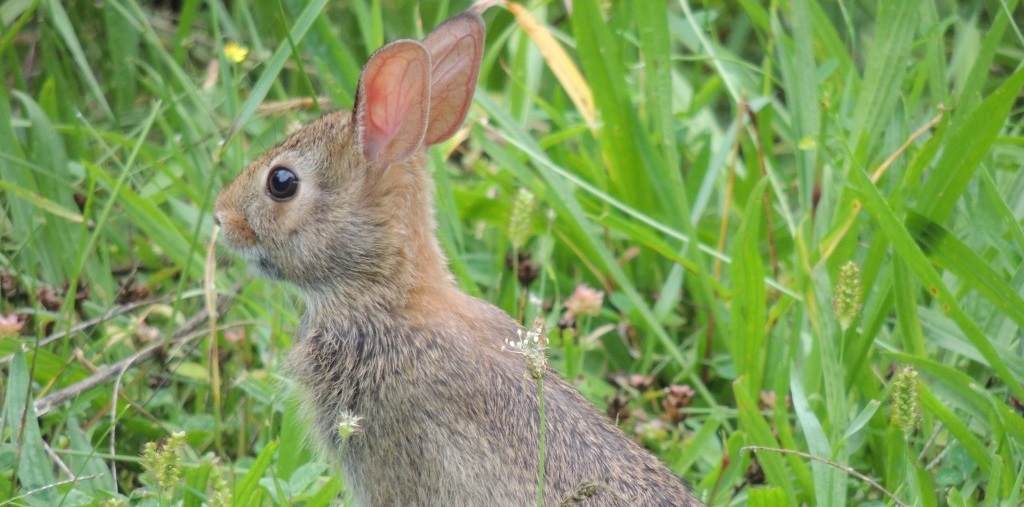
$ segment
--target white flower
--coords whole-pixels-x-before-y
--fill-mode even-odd
[[[337,430],[340,437],[344,440],[361,429],[361,423],[363,418],[345,410],[339,417],[337,425]]]
[[[527,331],[521,328],[517,329],[518,339],[506,339],[502,350],[524,355],[526,359],[528,372],[533,379],[538,380],[542,378],[547,366],[546,352],[547,348],[547,338],[544,331],[544,318],[538,317],[534,322],[531,329]]]

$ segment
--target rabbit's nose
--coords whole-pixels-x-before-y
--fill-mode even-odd
[[[222,214],[218,211],[213,212],[213,220],[216,226],[221,226],[221,220],[220,215]]]

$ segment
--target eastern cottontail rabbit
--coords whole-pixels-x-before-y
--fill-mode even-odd
[[[268,276],[295,283],[305,295],[308,307],[289,358],[289,372],[302,385],[319,444],[327,454],[340,458],[350,496],[357,505],[421,506],[520,506],[535,503],[537,494],[539,417],[536,385],[527,376],[523,356],[502,350],[506,339],[515,339],[523,328],[499,309],[457,290],[434,232],[431,179],[425,168],[425,148],[450,137],[463,121],[472,98],[481,61],[484,27],[481,17],[466,12],[444,23],[422,41],[398,40],[373,53],[362,73],[353,112],[330,113],[307,125],[246,168],[219,196],[214,213],[227,243]],[[683,483],[652,455],[634,443],[553,371],[544,377],[547,434],[544,491],[545,505],[699,505]],[[360,429],[343,442],[338,429],[339,420],[352,415],[361,417]]]

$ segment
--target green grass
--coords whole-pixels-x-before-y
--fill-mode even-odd
[[[487,11],[488,37],[477,97],[462,135],[430,152],[437,188],[439,232],[461,286],[529,323],[539,314],[547,323],[553,362],[600,408],[625,405],[618,421],[686,479],[709,505],[1019,505],[1024,495],[1024,149],[1022,8],[1017,0],[841,2],[815,0],[687,2],[573,0],[571,14],[562,2],[532,2],[514,13],[500,6]],[[219,492],[234,505],[337,505],[345,481],[306,447],[301,413],[281,387],[280,368],[302,309],[294,289],[253,277],[240,260],[211,244],[213,201],[219,188],[293,126],[335,107],[349,108],[362,62],[386,40],[421,36],[467,2],[182,1],[174,12],[136,1],[10,0],[0,5],[0,220],[1,318],[0,505],[97,505],[115,497],[133,505],[202,505]],[[176,487],[161,495],[157,473],[142,469],[143,447],[181,430],[188,434]],[[860,270],[863,306],[844,330],[832,306],[841,267],[852,261]],[[566,302],[580,283],[605,292],[599,315],[578,317],[576,330],[559,330]],[[893,373],[907,367],[917,371],[916,388],[899,392],[919,422],[907,432],[892,423]],[[512,237],[508,228],[517,194],[524,189],[536,196],[536,210]],[[505,261],[509,251],[525,252],[538,277],[525,287]],[[250,49],[246,60],[235,63],[223,51],[229,41]]]

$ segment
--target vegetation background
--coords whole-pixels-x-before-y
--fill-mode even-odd
[[[691,484],[708,505],[1021,505],[1024,455],[1024,299],[1024,99],[1024,15],[1017,0],[757,1],[574,1],[497,5],[485,13],[489,31],[479,90],[464,131],[430,153],[437,191],[439,233],[461,286],[524,320],[545,317],[555,366]],[[0,7],[0,283],[0,407],[0,505],[330,505],[340,503],[343,480],[305,447],[303,423],[278,374],[302,305],[290,287],[253,277],[240,260],[211,245],[213,198],[247,162],[324,109],[350,107],[361,63],[386,40],[421,36],[468,2],[277,0],[258,1],[6,0]]]

